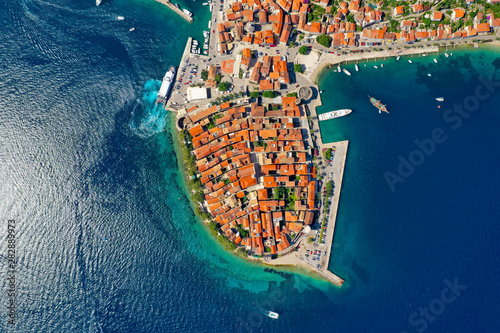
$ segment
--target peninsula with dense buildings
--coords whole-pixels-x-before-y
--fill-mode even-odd
[[[392,1],[366,2],[355,0],[349,2],[322,0],[318,2],[306,0],[244,0],[228,2],[209,1],[212,17],[205,35],[204,54],[200,54],[197,41],[188,38],[171,97],[165,105],[168,110],[177,112],[177,123],[183,150],[183,164],[193,191],[193,203],[197,214],[206,222],[214,236],[228,249],[248,259],[259,260],[271,265],[294,265],[313,271],[336,285],[341,285],[343,280],[328,270],[339,198],[348,145],[348,141],[326,144],[322,142],[316,109],[321,103],[320,93],[315,81],[318,74],[325,66],[351,61],[359,62],[372,58],[398,57],[439,53],[439,46],[453,47],[461,43],[479,43],[497,39],[500,16],[500,1]]]

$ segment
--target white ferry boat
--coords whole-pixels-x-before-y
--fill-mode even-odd
[[[343,109],[339,110],[333,111],[318,115],[318,119],[321,121],[337,118],[350,114],[353,111],[350,109]]]
[[[275,312],[269,311],[265,314],[269,317],[274,319],[278,319],[279,318],[279,314]]]
[[[168,100],[168,96],[171,88],[174,82],[176,71],[174,66],[171,66],[166,73],[163,79],[162,84],[158,93],[157,98],[157,103],[164,103]]]
[[[190,16],[194,15],[191,13],[191,12],[186,9],[181,10],[187,15]]]
[[[347,69],[343,69],[343,72],[348,75],[351,76],[352,75]]]

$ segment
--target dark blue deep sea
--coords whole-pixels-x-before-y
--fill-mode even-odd
[[[0,1],[0,319],[0,332],[498,332],[499,295],[497,288],[499,241],[498,207],[500,132],[500,86],[493,86],[487,98],[485,89],[468,118],[443,118],[443,114],[455,103],[473,103],[479,76],[495,75],[498,81],[500,72],[497,50],[457,51],[449,58],[440,57],[437,65],[429,58],[414,59],[414,64],[386,60],[384,69],[361,66],[361,71],[350,76],[329,72],[321,77],[324,111],[345,107],[355,110],[350,116],[322,123],[324,141],[350,140],[331,269],[347,280],[340,289],[306,275],[266,269],[248,263],[225,252],[196,220],[188,202],[174,151],[172,117],[153,103],[160,81],[169,65],[178,64],[188,35],[201,40],[210,13],[199,1],[179,0],[180,4],[194,13],[196,22],[190,25],[153,0],[106,0],[97,8],[94,0]],[[8,220],[16,220],[15,325],[9,324],[9,312]],[[419,155],[415,140],[426,142],[438,128],[446,139],[427,155]],[[398,176],[399,158],[410,159],[420,165],[404,171],[391,190],[385,178],[388,172]],[[367,99],[368,93],[387,104],[391,115],[378,115]],[[280,320],[273,320],[263,315],[264,309],[280,312]],[[445,97],[438,110],[434,97]]]

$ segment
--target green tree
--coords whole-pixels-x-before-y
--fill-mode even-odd
[[[277,92],[273,91],[265,91],[262,95],[264,96],[262,97],[269,98],[273,98],[277,96]]]
[[[308,50],[308,47],[304,45],[300,47],[298,52],[303,55],[307,54]]]
[[[302,65],[300,64],[295,64],[294,67],[294,71],[299,73],[303,73]]]
[[[325,151],[324,155],[325,159],[330,160],[332,157],[332,150],[333,149],[329,148]]]
[[[257,91],[254,91],[250,92],[250,97],[253,98],[258,98],[260,95],[261,94]]]
[[[332,39],[331,37],[324,34],[322,34],[316,37],[317,44],[318,43],[323,46],[328,47],[330,46]]]
[[[201,72],[201,77],[205,82],[208,78],[208,71],[205,70]]]
[[[229,83],[224,81],[225,82],[220,82],[218,85],[219,92],[220,91],[227,91],[229,88]]]

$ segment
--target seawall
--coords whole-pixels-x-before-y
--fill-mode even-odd
[[[154,0],[156,1],[167,6],[169,8],[175,12],[183,18],[190,23],[192,23],[193,22],[193,18],[185,13],[179,8],[177,7],[168,0]]]

